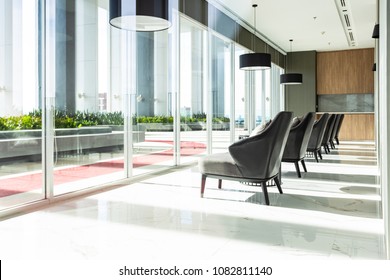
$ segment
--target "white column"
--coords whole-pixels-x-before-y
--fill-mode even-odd
[[[389,182],[388,174],[390,173],[389,157],[388,154],[390,150],[389,134],[390,130],[390,124],[388,121],[390,117],[390,112],[388,109],[390,105],[390,98],[387,96],[390,91],[390,84],[388,81],[388,75],[390,72],[390,58],[387,54],[390,47],[389,36],[389,30],[387,27],[390,23],[390,19],[388,15],[390,11],[390,6],[387,0],[380,0],[380,17],[379,21],[380,27],[379,50],[379,110],[380,151],[380,179],[382,194],[382,203],[385,232],[385,247],[387,259],[390,259],[390,240],[389,236],[390,230],[390,222],[389,207],[388,203],[390,199]]]
[[[233,143],[235,139],[235,105],[236,96],[235,89],[235,71],[236,67],[235,62],[235,45],[232,41],[231,43],[230,52],[230,80],[231,84],[230,87],[231,91],[230,98],[230,142]]]
[[[195,27],[191,27],[191,43],[189,48],[190,58],[191,59],[189,67],[190,71],[189,73],[191,81],[190,87],[191,97],[191,113],[194,114],[204,113],[206,110],[204,104],[203,83],[205,75],[204,70],[205,65],[204,52],[204,31],[199,29]]]
[[[127,89],[123,83],[125,76],[126,71],[121,70],[126,68],[124,68],[124,62],[126,58],[126,47],[127,43],[126,36],[126,32],[114,27],[110,27],[110,86],[110,90],[108,95],[110,107],[110,110],[115,111],[121,111],[122,109],[123,96],[125,93],[130,94],[133,92],[126,92]],[[132,93],[135,94],[135,92]]]
[[[159,32],[155,32],[154,43],[154,100],[150,101],[154,103],[154,115],[167,115],[167,107],[168,85],[168,47],[168,31],[163,31]]]
[[[12,79],[13,59],[12,61],[13,46],[12,37],[13,39],[12,22],[12,6],[13,2],[1,0],[0,3],[0,96],[1,100],[0,105],[0,116],[11,115],[12,113],[12,89],[13,83]]]
[[[33,109],[36,104],[34,97],[36,97],[36,72],[36,49],[37,43],[34,36],[35,28],[35,2],[28,2],[21,0],[15,0],[13,1],[0,1],[0,97],[1,101],[0,106],[0,115],[19,115]],[[26,109],[23,105],[27,105]]]
[[[22,77],[22,91],[18,100],[18,105],[22,106],[22,113],[25,114],[31,112],[38,107],[39,98],[38,91],[38,86],[37,82],[38,78],[38,61],[37,57],[38,49],[38,29],[36,16],[38,13],[37,1],[23,0],[22,5],[22,15],[21,19],[22,23],[22,46],[21,44],[22,52],[22,72],[17,75]]]
[[[23,45],[22,12],[22,0],[12,1],[12,6],[10,11],[12,14],[11,24],[11,28],[7,28],[12,31],[12,35],[10,50],[9,48],[8,53],[12,57],[9,65],[8,66],[11,73],[12,84],[7,87],[6,94],[12,98],[12,103],[7,105],[11,107],[9,108],[10,114],[14,115],[22,113],[22,109],[23,81],[21,73],[23,73],[23,59],[22,55]]]
[[[76,109],[82,111],[98,111],[98,30],[97,1],[93,0],[85,0],[83,1],[76,1],[76,83]]]

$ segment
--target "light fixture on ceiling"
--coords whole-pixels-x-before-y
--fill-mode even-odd
[[[300,73],[286,73],[280,75],[280,83],[286,85],[291,85],[302,84],[303,79],[303,75]],[[290,54],[292,58],[292,44],[293,40],[291,38],[290,41]],[[290,60],[292,60],[291,58]]]
[[[268,53],[258,53],[254,52],[256,53],[249,53],[241,55],[240,54],[239,61],[240,69],[245,70],[263,70],[270,69],[271,67],[271,55]],[[252,49],[254,50],[255,43],[256,25],[256,10],[257,4],[253,4],[252,6],[254,9],[254,30],[252,40]]]
[[[170,27],[172,23],[168,20],[169,14],[168,10],[169,4],[169,0],[110,0],[109,5],[110,3],[109,21],[112,26],[122,29],[133,31],[142,31],[147,32],[164,30]]]
[[[379,38],[379,24],[375,24],[373,31],[372,38],[377,39]]]

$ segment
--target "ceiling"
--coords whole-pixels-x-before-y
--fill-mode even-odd
[[[371,38],[374,25],[375,25],[377,16],[377,0],[208,0],[209,2],[224,6],[230,12],[238,16],[238,18],[253,26],[254,22],[254,13],[256,13],[256,29],[271,41],[285,51],[290,51],[291,47],[289,40],[293,38],[292,51],[306,51],[310,50],[323,51],[345,50],[348,49],[371,48],[375,47],[375,40]],[[345,31],[343,23],[346,23],[344,14],[340,17],[339,10],[348,14],[349,25]],[[251,4],[259,4],[255,11]],[[351,41],[350,31],[354,39]],[[355,44],[353,47],[351,43]]]

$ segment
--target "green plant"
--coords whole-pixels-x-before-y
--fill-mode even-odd
[[[79,111],[75,112],[67,112],[67,110],[54,110],[54,120],[56,128],[73,128],[86,126],[105,125],[124,125],[124,120],[122,112],[111,112],[107,113],[95,112],[83,112]],[[42,110],[38,109],[31,112],[25,115],[19,116],[0,117],[0,130],[13,130],[36,129],[42,128]]]
[[[66,117],[59,118],[55,118],[55,127],[58,128],[73,128],[77,127],[76,123],[73,118],[72,118],[65,116]]]
[[[66,110],[54,110],[54,120],[56,128],[72,128],[101,125],[124,125],[124,117],[122,112],[92,112],[84,111],[69,112]],[[0,130],[13,130],[36,129],[41,129],[42,125],[42,110],[38,109],[31,112],[26,115],[18,116],[0,117]],[[172,124],[174,120],[173,116],[158,115],[154,116],[132,116],[132,124],[143,123],[149,123]],[[191,117],[186,117],[182,116],[179,120],[183,123],[206,122],[206,113],[193,114]],[[217,117],[213,119],[213,123],[229,122],[231,120],[226,117]]]
[[[171,116],[166,116],[160,115],[156,116],[139,116],[133,117],[133,124],[135,119],[136,124],[137,123],[151,123],[172,124],[173,122],[173,117]]]

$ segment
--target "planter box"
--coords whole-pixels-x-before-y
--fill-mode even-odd
[[[165,124],[161,123],[139,123],[138,126],[141,127],[147,131],[169,131],[169,132],[173,131],[173,124],[168,124],[170,123]]]
[[[99,126],[89,127],[62,129],[55,129],[55,138],[54,149],[56,153],[67,152],[85,153],[91,150],[103,150],[122,149],[124,142],[123,127]],[[0,159],[23,157],[29,157],[40,156],[42,152],[42,147],[41,130],[16,130],[12,131],[0,131]],[[133,142],[136,143],[145,141],[145,130],[133,131]]]
[[[160,132],[169,131],[173,131],[173,124],[153,123],[141,123],[138,125],[144,127],[146,131],[162,131]],[[181,131],[193,131],[206,130],[206,126],[207,127],[205,122],[196,122],[192,123],[181,123]],[[226,122],[222,122],[220,123],[213,123],[212,125],[212,129],[215,130],[229,130],[230,128],[230,123]]]

